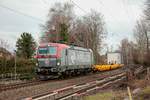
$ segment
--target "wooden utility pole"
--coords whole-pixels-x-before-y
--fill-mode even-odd
[[[127,87],[128,94],[129,98],[129,100],[133,100],[132,97],[131,92],[129,87]]]
[[[148,66],[147,71],[147,80],[150,80],[150,68]]]

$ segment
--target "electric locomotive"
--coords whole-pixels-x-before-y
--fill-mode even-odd
[[[42,45],[41,43],[37,49],[37,55],[36,53],[37,63],[36,72],[39,78],[42,79],[57,78],[61,76],[65,76],[78,74],[83,73],[87,73],[92,71],[93,61],[93,53],[91,49],[88,49],[80,47],[69,45],[57,43],[43,43]]]

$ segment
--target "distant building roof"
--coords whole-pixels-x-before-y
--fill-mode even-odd
[[[11,55],[11,53],[6,49],[2,47],[0,47],[0,53],[5,53],[3,54]]]

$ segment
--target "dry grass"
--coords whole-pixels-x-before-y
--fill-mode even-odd
[[[114,97],[112,92],[108,92],[104,93],[100,93],[95,95],[89,96],[84,97],[83,100],[112,100],[113,96]]]
[[[83,100],[123,100],[126,95],[126,91],[104,91],[106,92],[102,92],[94,95],[84,97]]]
[[[145,88],[141,91],[141,92],[134,97],[135,99],[136,100],[150,100],[150,86],[149,86]]]
[[[131,87],[134,88],[140,88],[138,87],[143,88],[147,86],[147,80],[135,80],[129,83],[130,88]]]
[[[130,87],[131,91],[131,92],[135,89],[140,89],[140,91],[136,93],[135,94],[131,93],[133,97],[134,100],[150,100],[150,80],[147,80],[145,76],[145,74],[143,78],[144,79],[136,79],[132,80],[125,84]],[[84,97],[83,100],[125,100],[123,99],[128,98],[127,90],[125,87],[124,90],[122,90],[119,88],[113,88],[111,89],[110,89],[102,93],[98,93],[94,95]],[[114,90],[112,93],[112,89]]]
[[[94,95],[84,97],[83,100],[125,100],[123,99],[128,98],[128,96],[126,88],[124,90],[112,89],[116,91],[112,91],[111,89],[104,92],[104,90],[102,93],[98,93]],[[150,100],[150,86],[149,81],[148,81],[144,79],[142,80],[134,80],[128,84],[130,85],[128,86],[132,87],[131,89],[131,93],[133,89],[139,88],[143,89],[140,91],[140,93],[132,95],[134,98],[134,100]]]

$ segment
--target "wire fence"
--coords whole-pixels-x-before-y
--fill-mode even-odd
[[[11,73],[8,73],[4,74],[0,74],[0,81],[4,81],[15,80],[30,80],[35,78],[36,77],[35,73],[29,73],[17,74]]]
[[[35,62],[34,60],[20,59],[19,59],[15,62],[14,63],[14,59],[12,59],[8,60],[3,58],[4,59],[0,59],[0,80],[15,80],[22,79],[20,80],[27,79],[31,79],[35,77],[35,69],[36,65],[35,67]]]
[[[19,79],[20,75],[21,74],[8,73],[4,74],[1,74],[0,76],[0,80],[10,80]]]

